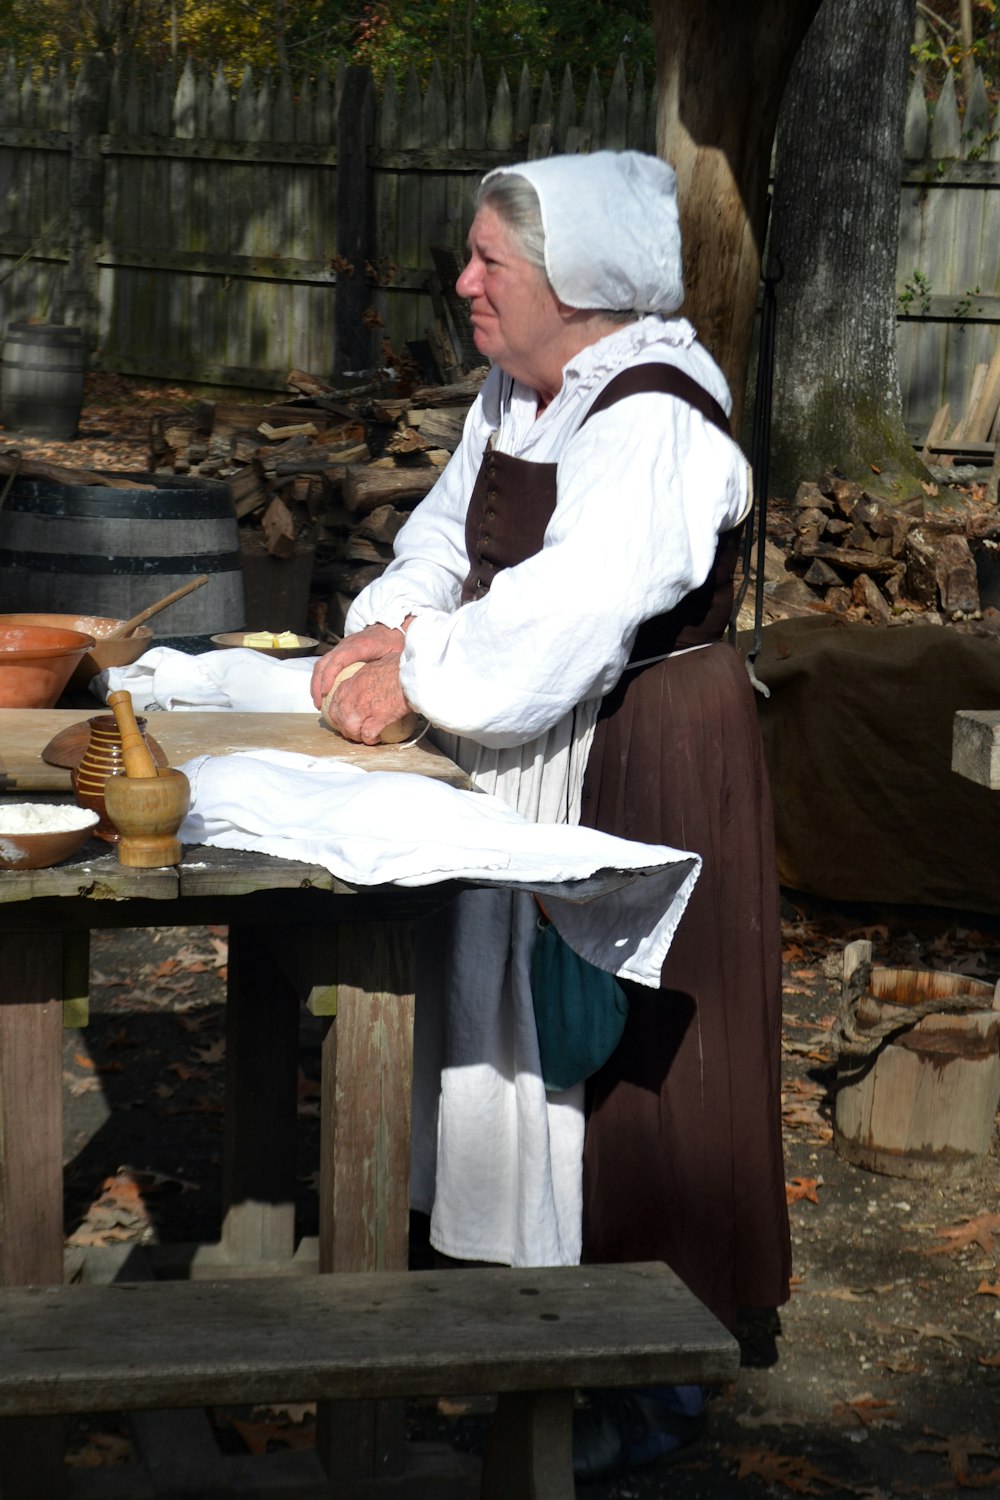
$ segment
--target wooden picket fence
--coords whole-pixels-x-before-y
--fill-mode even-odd
[[[897,339],[904,414],[915,436],[932,436],[945,449],[962,447],[975,460],[977,447],[997,442],[996,419],[982,416],[991,403],[984,390],[989,381],[1000,390],[1000,110],[992,115],[980,71],[963,119],[959,113],[951,74],[930,117],[918,83],[911,90],[906,120],[897,273],[899,312]],[[978,409],[981,425],[972,423]]]
[[[92,368],[240,387],[280,388],[293,367],[326,376],[381,366],[385,345],[403,355],[409,342],[451,331],[433,250],[462,253],[473,187],[489,168],[553,150],[653,148],[653,98],[640,73],[628,87],[621,64],[605,99],[594,78],[580,110],[568,70],[555,88],[548,75],[533,89],[525,69],[515,95],[502,75],[490,99],[478,64],[467,87],[446,94],[439,72],[423,90],[412,73],[401,89],[390,76],[378,96],[367,71],[343,67],[293,91],[289,78],[255,78],[248,69],[234,95],[220,69],[207,73],[188,63],[178,77],[127,70],[105,81],[85,69],[72,90],[64,73],[41,79],[9,62],[0,103],[0,320],[70,321],[87,328],[95,344]]]
[[[593,75],[581,108],[569,72],[533,87],[525,69],[514,91],[503,74],[489,93],[478,63],[467,86],[446,91],[439,72],[422,88],[414,75],[376,89],[367,71],[341,66],[311,82],[246,74],[234,90],[221,69],[123,69],[109,75],[91,58],[75,79],[10,61],[6,65],[0,99],[0,325],[32,319],[81,325],[93,348],[91,368],[187,382],[281,391],[291,369],[350,379],[414,348],[430,349],[441,366],[470,355],[459,312],[448,298],[448,267],[462,251],[474,185],[493,166],[555,151],[655,147],[655,90],[639,73],[629,82],[621,62],[606,92]],[[980,79],[963,123],[948,87],[931,115],[917,86],[911,95],[901,187],[899,344],[905,418],[918,435],[947,401],[956,420],[970,404],[976,370],[991,363],[1000,325],[1000,138]]]

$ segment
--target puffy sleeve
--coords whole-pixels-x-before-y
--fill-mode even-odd
[[[497,748],[523,743],[551,727],[579,702],[607,694],[622,673],[638,627],[644,620],[669,610],[709,576],[719,533],[737,522],[746,505],[746,466],[738,447],[685,403],[659,392],[629,397],[585,423],[567,443],[557,465],[557,502],[540,553],[497,575],[487,596],[456,611],[453,605],[415,611],[401,662],[401,683],[409,701],[438,726]]]

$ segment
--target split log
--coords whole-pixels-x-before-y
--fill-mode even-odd
[[[907,597],[927,608],[935,608],[937,599],[936,552],[925,527],[916,525],[908,532],[904,548],[906,575]]]
[[[149,490],[154,487],[122,475],[112,474],[85,469],[78,469],[25,459],[18,453],[9,451],[0,454],[0,475],[40,479],[63,485],[87,487],[107,487],[121,489]]]
[[[852,590],[852,602],[864,609],[876,624],[888,624],[892,618],[892,611],[887,601],[872,578],[868,574],[862,573],[855,578]]]
[[[267,550],[275,557],[288,557],[295,548],[295,525],[291,513],[280,497],[276,496],[271,499],[263,516],[261,524]]]
[[[942,537],[935,550],[935,577],[942,608],[946,613],[970,615],[979,613],[980,601],[976,564],[965,537],[953,533]]]
[[[324,409],[303,405],[250,405],[233,402],[202,400],[197,403],[194,420],[198,432],[229,437],[238,433],[250,435],[255,434],[261,422],[266,422],[275,427],[288,427],[311,421],[319,429],[325,429],[330,424],[330,413]]]
[[[468,411],[467,407],[448,408],[442,407],[410,410],[409,421],[411,426],[418,428],[422,436],[431,444],[454,451],[461,441]]]
[[[356,527],[353,535],[366,537],[374,541],[391,545],[399,531],[405,523],[409,513],[398,509],[391,505],[386,504],[378,507],[369,513]]]
[[[830,565],[856,573],[867,571],[883,574],[893,573],[900,569],[901,564],[889,554],[880,554],[874,549],[849,548],[825,543],[821,541],[813,545],[803,545],[800,550],[800,556],[812,558],[817,557]]]
[[[333,386],[319,377],[305,371],[294,369],[287,375],[286,384],[303,394],[315,397],[324,394],[333,394],[335,390]]]
[[[241,519],[267,503],[268,492],[264,482],[263,466],[255,459],[229,476],[228,481],[237,519]]]
[[[436,468],[428,466],[397,466],[381,467],[374,465],[349,465],[342,488],[342,499],[347,510],[353,515],[367,513],[386,503],[425,495],[433,486],[439,476]]]
[[[282,424],[274,424],[269,421],[259,423],[256,431],[269,440],[286,439],[294,437],[309,437],[318,435],[319,429],[313,422],[306,422]]]

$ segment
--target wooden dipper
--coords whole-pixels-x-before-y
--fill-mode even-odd
[[[104,787],[105,806],[109,817],[121,835],[117,847],[119,863],[131,867],[159,867],[178,863],[182,856],[182,846],[176,835],[190,805],[190,785],[183,772],[167,767],[158,767],[138,727],[130,693],[124,689],[110,693],[108,700],[120,733],[125,773],[109,776]]]

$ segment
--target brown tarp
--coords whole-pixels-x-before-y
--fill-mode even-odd
[[[757,699],[774,802],[780,878],[784,886],[831,900],[940,906],[990,914],[1000,914],[1000,791],[991,791],[951,771],[953,719],[959,709],[1000,708],[1000,643],[928,624],[887,627],[845,623],[822,615],[767,625],[754,669],[771,694]]]

